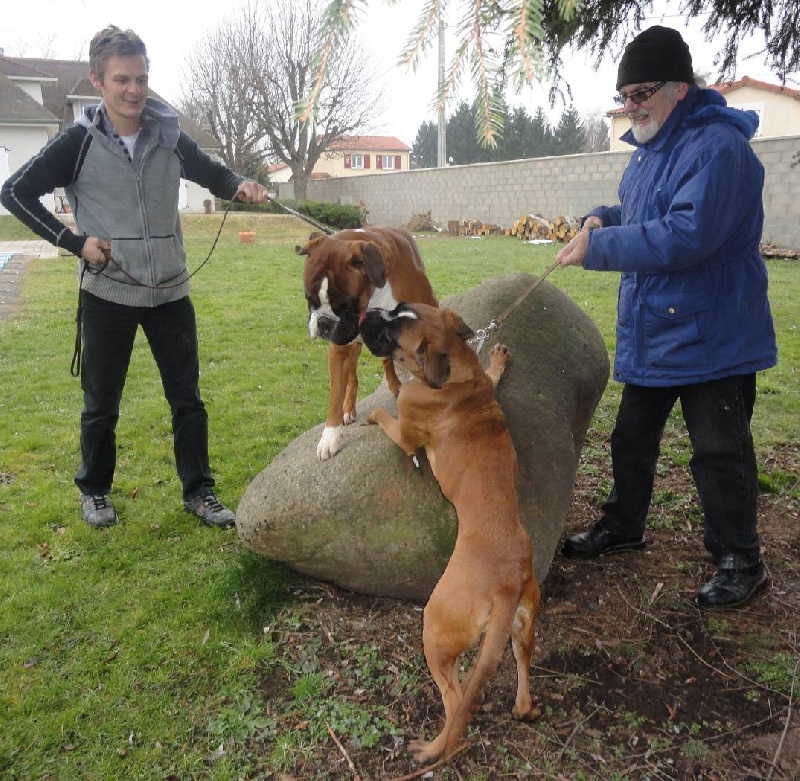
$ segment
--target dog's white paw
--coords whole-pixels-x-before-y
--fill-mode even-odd
[[[342,432],[342,426],[326,426],[323,431],[321,438],[317,446],[317,454],[318,460],[323,461],[327,460],[339,452],[342,446],[343,435]]]
[[[353,423],[357,420],[357,416],[355,412],[351,413],[343,413],[343,423],[345,426]]]

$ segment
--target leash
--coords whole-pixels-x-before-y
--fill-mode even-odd
[[[110,251],[104,251],[105,260],[100,268],[95,271],[92,270],[88,261],[84,260],[79,282],[78,301],[76,312],[76,335],[74,345],[73,355],[70,366],[70,375],[77,378],[80,374],[82,354],[82,306],[81,297],[82,283],[86,273],[96,276],[103,274],[109,263],[113,263],[120,272],[132,281],[128,283],[114,280],[120,284],[130,284],[151,289],[169,289],[184,284],[202,269],[210,259],[216,247],[222,232],[223,228],[234,202],[235,198],[230,200],[225,210],[218,230],[205,259],[196,269],[178,282],[171,284],[150,285],[138,280],[130,274],[111,256]],[[169,282],[184,274],[184,270],[179,273],[164,282]]]
[[[315,221],[306,215],[304,215],[280,202],[268,195],[268,199],[281,209],[306,222],[319,229],[328,235],[334,234],[335,230]]]
[[[475,336],[466,343],[474,346],[475,352],[479,354],[483,346],[492,333],[498,330],[503,323],[541,283],[545,280],[548,275],[558,267],[558,261],[555,261],[546,271],[525,290],[499,318],[491,320],[486,328],[480,329],[475,332]]]

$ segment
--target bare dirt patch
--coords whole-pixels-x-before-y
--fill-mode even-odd
[[[298,603],[268,631],[280,638],[285,672],[263,680],[263,691],[272,728],[248,747],[268,760],[267,779],[388,779],[418,773],[415,777],[447,779],[698,779],[720,781],[800,778],[800,724],[796,712],[800,570],[800,444],[773,453],[762,469],[770,477],[760,498],[760,530],[771,583],[761,595],[739,611],[700,612],[693,601],[696,590],[714,571],[702,545],[702,530],[688,468],[672,463],[661,463],[647,551],[588,561],[567,561],[557,552],[544,586],[545,600],[538,620],[532,689],[544,712],[541,720],[523,725],[510,718],[516,676],[509,650],[470,729],[470,746],[445,768],[426,773],[409,760],[404,744],[418,736],[433,737],[442,712],[437,689],[429,678],[421,652],[421,605],[354,595],[316,584],[297,592]],[[597,515],[597,506],[609,477],[605,444],[594,441],[585,453],[564,535],[586,529]]]

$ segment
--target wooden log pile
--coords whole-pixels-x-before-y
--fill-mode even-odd
[[[760,251],[762,256],[766,259],[774,259],[776,258],[797,260],[800,256],[799,252],[778,247],[771,243],[765,243],[760,245]]]
[[[518,220],[516,220],[506,234],[517,237],[523,240],[542,239],[549,239],[550,226],[549,221],[540,215],[536,214],[529,214],[521,216]]]
[[[552,241],[565,243],[571,240],[580,230],[580,217],[558,216],[551,223],[551,232],[550,237]]]
[[[512,227],[506,230],[506,235],[516,237],[526,241],[537,239],[565,243],[575,236],[580,229],[580,218],[561,215],[549,220],[537,214],[526,214],[515,221]]]
[[[499,225],[487,223],[481,220],[473,219],[469,219],[462,222],[456,221],[448,221],[448,231],[451,236],[464,236],[469,237],[478,236],[497,235],[503,233],[503,228]]]

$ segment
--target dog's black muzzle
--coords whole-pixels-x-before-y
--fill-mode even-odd
[[[317,332],[320,337],[339,345],[343,345],[348,344],[357,338],[359,334],[358,317],[348,312],[344,316],[340,317],[330,314],[318,313],[316,322]]]
[[[392,358],[399,345],[398,341],[404,318],[399,316],[403,312],[413,311],[406,304],[402,303],[392,311],[378,308],[368,309],[359,327],[360,334],[365,345],[374,355],[384,358]]]

